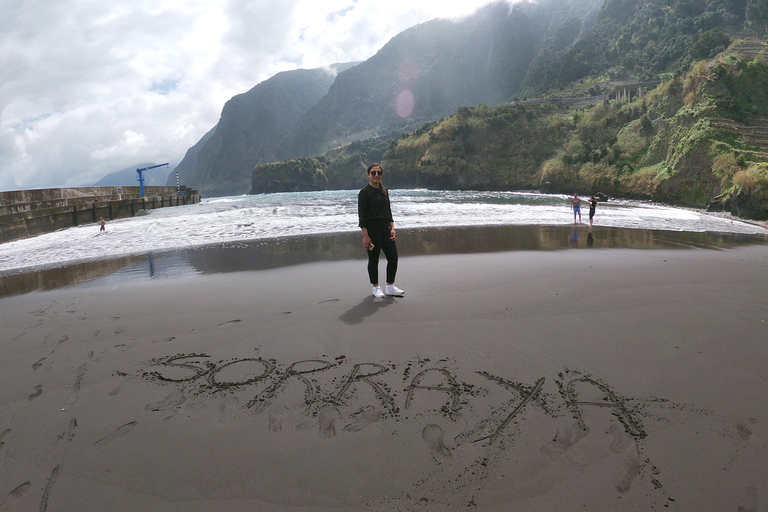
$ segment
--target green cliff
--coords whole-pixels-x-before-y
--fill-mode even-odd
[[[343,145],[323,155],[255,166],[252,192],[356,188],[365,184],[364,165],[379,160],[387,171],[387,185],[395,187],[426,187],[436,189],[532,189],[563,193],[602,193],[726,211],[751,219],[768,219],[768,10],[765,1],[712,0],[707,2],[634,0],[606,0],[592,28],[585,32],[583,22],[569,33],[567,20],[543,44],[531,65],[523,89],[532,97],[494,106],[460,107],[451,115],[403,135],[396,133]]]
[[[381,160],[393,185],[484,189],[534,188],[549,192],[588,194],[598,192],[618,196],[642,198],[696,207],[728,210],[739,216],[756,219],[768,219],[768,46],[754,41],[738,41],[714,60],[697,62],[690,73],[669,79],[642,97],[626,100],[600,100],[590,105],[571,107],[548,103],[460,109],[448,119],[399,140],[389,148]]]

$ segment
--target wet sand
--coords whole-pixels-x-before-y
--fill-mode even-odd
[[[355,232],[347,232],[217,244],[173,251],[156,251],[145,254],[135,254],[106,259],[72,262],[61,265],[29,269],[0,271],[0,298],[37,291],[89,284],[119,283],[134,280],[175,278],[190,274],[207,274],[269,269],[321,261],[340,261],[367,258],[359,249],[359,235]],[[525,226],[482,226],[449,228],[401,230],[398,249],[401,256],[413,256],[520,251],[595,250],[623,248],[640,249],[656,249],[725,248],[766,243],[766,236],[712,232],[692,232],[615,228],[598,226],[592,231],[587,224],[556,226],[539,225]]]
[[[763,510],[768,500],[768,252],[763,244],[719,249],[516,250],[470,254],[402,255],[398,281],[408,296],[378,300],[369,295],[363,260],[334,260],[254,270],[183,274],[172,279],[103,280],[89,285],[0,298],[0,511],[320,511]]]

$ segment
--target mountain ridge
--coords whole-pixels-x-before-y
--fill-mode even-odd
[[[502,0],[492,3],[459,20],[432,20],[410,28],[397,35],[366,61],[342,70],[320,95],[319,88],[295,93],[307,99],[305,112],[284,112],[261,93],[279,79],[279,74],[259,84],[245,94],[261,100],[235,108],[242,101],[236,96],[224,106],[220,121],[204,141],[198,142],[179,164],[179,172],[184,182],[207,195],[239,194],[250,191],[251,172],[255,164],[304,156],[314,156],[328,150],[335,140],[349,141],[411,130],[422,124],[448,115],[461,105],[496,104],[511,101],[524,82],[529,64],[535,56],[536,48],[557,29],[554,19],[560,19],[579,26],[579,30],[593,18],[601,0],[547,0],[509,4]],[[265,105],[276,115],[272,118],[258,116]],[[285,120],[285,125],[275,126],[275,119]],[[297,76],[297,71],[285,72],[286,76]],[[253,129],[260,124],[263,130]]]
[[[144,162],[135,164],[127,168],[108,174],[95,183],[93,186],[138,186],[138,174],[135,169],[147,168],[158,164],[155,162]],[[145,185],[150,186],[160,186],[166,184],[167,179],[169,182],[173,177],[173,185],[175,185],[175,173],[173,173],[174,167],[169,168],[158,168],[144,174]]]
[[[747,1],[740,18],[738,7],[722,30],[706,24],[697,33],[681,33],[681,39],[659,42],[652,48],[639,43],[630,57],[639,65],[631,70],[621,65],[597,65],[578,80],[548,91],[548,95],[537,100],[515,101],[508,105],[461,107],[445,119],[429,122],[387,144],[381,152],[381,137],[360,141],[318,156],[255,166],[251,192],[310,190],[335,187],[354,188],[365,184],[364,163],[379,160],[387,170],[387,185],[397,187],[461,188],[505,190],[524,188],[563,193],[605,193],[723,211],[751,219],[768,219],[768,27],[760,33],[766,18],[747,17],[751,3]],[[686,0],[669,0],[665,20],[644,26],[651,32],[663,32],[664,27],[690,25],[728,14],[733,2],[712,0],[706,9],[686,10]],[[581,38],[544,57],[541,68],[555,76],[561,73],[563,57],[579,51]],[[619,38],[625,27],[618,24],[601,24],[607,15],[603,12],[587,36],[597,33],[602,44]],[[656,75],[644,73],[659,63],[655,50],[681,44]],[[650,0],[624,0],[622,5],[632,12],[655,7]],[[633,36],[638,42],[648,39],[642,29]],[[618,0],[608,0],[605,5],[615,9]],[[557,34],[546,43],[551,48]]]
[[[248,91],[233,97],[225,103],[219,122],[190,149],[176,168],[185,183],[198,189],[205,195],[221,195],[245,193],[250,186],[250,175],[255,164],[276,159],[275,152],[279,143],[301,118],[327,91],[338,73],[353,67],[355,62],[308,70],[303,69],[282,72],[258,84]]]

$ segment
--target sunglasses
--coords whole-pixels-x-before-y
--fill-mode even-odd
[[[381,176],[383,175],[383,171],[381,170],[372,170],[370,174],[372,175],[376,175]]]

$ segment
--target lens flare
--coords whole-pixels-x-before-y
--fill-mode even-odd
[[[414,106],[414,99],[412,94],[409,90],[404,90],[398,95],[396,105],[398,115],[402,118],[407,118],[412,114]]]

